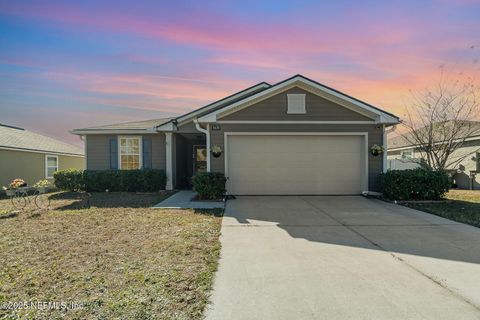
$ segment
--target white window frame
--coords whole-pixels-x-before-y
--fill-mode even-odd
[[[118,157],[118,166],[119,170],[122,170],[121,153],[121,139],[138,139],[139,141],[139,168],[136,169],[142,169],[143,167],[143,141],[142,136],[138,136],[128,135],[126,136],[118,136],[117,141],[117,145],[118,151],[117,149]]]
[[[306,114],[306,104],[305,100],[306,94],[287,94],[287,114]],[[296,101],[299,97],[301,100],[301,104],[297,105],[295,105],[293,101]]]
[[[54,177],[53,175],[51,176],[48,175],[48,170],[49,168],[48,163],[48,159],[51,158],[55,158],[56,160],[56,164],[55,171],[56,173],[59,169],[59,157],[56,155],[51,155],[47,154],[46,156],[45,154],[45,178],[48,179],[53,179]],[[50,168],[52,168],[51,166]]]

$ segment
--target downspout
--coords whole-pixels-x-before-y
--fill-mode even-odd
[[[202,128],[198,122],[197,118],[192,121],[195,123],[196,129],[200,132],[204,133],[206,136],[206,140],[207,158],[207,172],[209,172],[211,171],[210,150],[210,131],[208,130],[208,126],[207,124],[207,129]]]
[[[80,139],[80,140],[84,142],[84,152],[85,170],[87,170],[87,162],[88,164],[87,159],[87,138],[85,134],[85,136],[81,135],[80,136],[79,135]]]

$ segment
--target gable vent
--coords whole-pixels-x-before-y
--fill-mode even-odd
[[[306,113],[305,100],[305,94],[287,94],[287,100],[288,104],[287,113],[290,114],[304,114]]]

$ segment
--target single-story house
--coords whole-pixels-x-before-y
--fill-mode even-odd
[[[98,170],[119,169],[158,168],[166,170],[167,180],[166,189],[188,188],[190,177],[197,172],[211,171],[224,173],[227,177],[227,193],[235,195],[353,194],[378,190],[379,174],[386,170],[386,155],[373,156],[369,150],[373,145],[386,146],[386,127],[399,123],[398,117],[374,106],[300,75],[296,75],[273,85],[263,82],[176,118],[158,119],[101,126],[73,130],[72,133],[83,136],[86,144],[87,169]]]
[[[454,152],[449,158],[453,161],[459,160],[459,162],[446,168],[454,171],[453,176],[454,183],[461,189],[467,189],[480,190],[480,122],[476,121],[469,121],[473,125],[471,132],[478,132],[467,138],[461,147]],[[416,147],[403,134],[388,138],[387,164],[387,168],[393,170],[402,170],[420,167],[422,156]]]
[[[40,180],[49,179],[53,179],[53,175],[55,171],[71,168],[80,169],[85,169],[85,161],[83,149],[65,142],[20,128],[3,124],[0,124],[0,186],[7,186],[14,178],[21,178],[31,185]]]

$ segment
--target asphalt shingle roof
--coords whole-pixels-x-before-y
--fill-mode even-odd
[[[412,143],[407,139],[405,135],[400,135],[393,137],[389,137],[387,142],[388,144],[388,150],[412,146]],[[471,136],[480,136],[480,122],[476,121],[467,121],[469,122],[471,127],[469,127],[468,131],[475,133]],[[462,132],[460,132],[457,136],[458,139],[462,138]],[[411,133],[406,133],[406,135],[411,136]],[[410,140],[415,140],[411,138],[410,138]],[[464,132],[463,137],[466,133]],[[441,139],[436,139],[439,140],[443,140]],[[434,141],[437,142],[441,142],[439,141]]]
[[[80,129],[76,129],[72,131],[79,130],[86,131],[90,130],[94,131],[99,130],[143,130],[150,129],[170,121],[173,118],[162,118],[160,119],[155,119],[140,121],[128,122],[113,124],[104,125],[84,128]]]
[[[63,154],[80,155],[84,155],[83,149],[65,142],[20,128],[8,126],[9,125],[0,124],[0,148],[3,147],[15,149],[36,151],[40,151]]]

